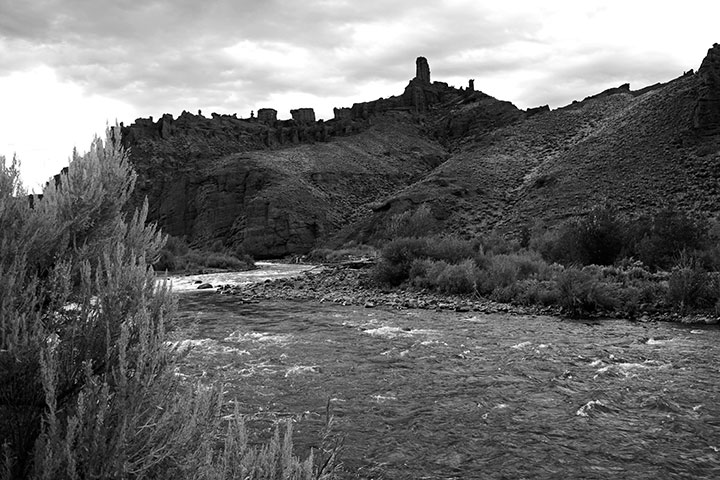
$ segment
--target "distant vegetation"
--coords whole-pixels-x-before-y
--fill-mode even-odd
[[[609,204],[595,209],[582,218],[571,220],[551,231],[538,225],[524,232],[520,239],[509,241],[497,235],[471,239],[422,234],[438,230],[434,224],[421,225],[430,218],[422,207],[414,214],[397,215],[391,223],[393,231],[404,235],[383,243],[373,277],[377,284],[425,289],[451,294],[473,294],[502,302],[526,305],[560,306],[568,315],[579,316],[597,313],[613,313],[632,317],[639,314],[673,310],[683,313],[694,311],[720,313],[720,253],[717,224],[668,208],[653,216],[625,219],[618,216]]]
[[[205,273],[211,269],[216,269],[240,271],[255,269],[254,259],[242,251],[236,252],[231,251],[218,241],[214,242],[209,248],[192,248],[181,238],[168,235],[166,243],[160,252],[159,257],[154,266],[157,271],[166,271],[180,273]]]
[[[250,446],[241,414],[222,399],[222,385],[186,385],[174,373],[174,362],[179,356],[166,332],[172,329],[176,302],[166,284],[157,282],[151,265],[161,257],[166,239],[155,226],[146,224],[147,204],[137,211],[125,211],[136,178],[117,137],[109,133],[105,141],[95,139],[88,155],[76,156],[58,182],[50,182],[32,208],[20,182],[17,162],[0,158],[0,479],[173,478],[229,479],[234,478],[327,478],[334,465],[334,451],[302,460],[293,455],[290,425],[263,446]]]

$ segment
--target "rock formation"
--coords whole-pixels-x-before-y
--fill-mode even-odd
[[[551,111],[548,104],[540,106],[526,109],[526,114],[528,117],[542,113],[546,113]]]
[[[296,109],[290,110],[291,115],[294,120],[299,123],[314,123],[316,120],[314,110],[313,108],[300,108]]]
[[[270,108],[262,108],[258,110],[257,117],[258,121],[265,124],[270,125],[274,124],[277,120],[277,110]]]
[[[334,119],[338,120],[349,119],[351,118],[351,109],[346,107],[341,107],[343,108],[335,108],[333,109]]]
[[[708,135],[720,133],[720,44],[716,43],[708,52],[697,73],[699,80],[698,93],[698,97],[693,116],[693,125],[700,134]]]
[[[425,57],[418,57],[416,60],[416,74],[415,79],[417,79],[419,83],[426,85],[431,85],[430,76],[430,71],[428,62]]]

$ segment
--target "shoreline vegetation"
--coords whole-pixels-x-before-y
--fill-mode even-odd
[[[616,214],[610,204],[589,211],[585,217],[567,222],[552,231],[537,225],[522,232],[519,239],[512,240],[493,234],[485,238],[465,239],[437,234],[428,207],[422,206],[414,214],[398,214],[391,222],[390,236],[377,242],[377,246],[349,244],[340,249],[316,249],[306,257],[308,261],[321,264],[372,268],[361,274],[326,273],[314,281],[311,274],[304,277],[307,284],[300,297],[368,304],[383,303],[394,307],[449,308],[502,311],[512,308],[524,313],[530,311],[574,318],[600,317],[709,323],[717,323],[720,316],[720,249],[718,241],[720,230],[716,221],[693,217],[667,207],[653,216],[624,219]],[[292,297],[287,285],[299,286],[291,281],[279,280],[276,285]],[[354,288],[358,289],[359,302],[346,293]],[[225,294],[244,289],[224,288]],[[325,284],[338,290],[333,297],[333,288],[322,289]]]
[[[222,242],[216,241],[208,247],[190,247],[184,239],[167,234],[167,240],[160,252],[157,260],[153,265],[154,271],[181,274],[198,274],[211,273],[215,271],[248,271],[256,268],[254,261],[251,257],[241,250],[235,251],[224,246]]]

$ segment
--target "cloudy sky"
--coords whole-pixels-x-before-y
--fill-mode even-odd
[[[476,89],[524,108],[547,104],[555,108],[628,81],[634,89],[676,77],[699,64],[712,44],[720,41],[720,2],[701,0],[668,1],[442,0],[166,0],[120,1],[94,0],[0,0],[0,155],[19,155],[26,185],[34,190],[66,163],[74,145],[84,152],[95,133],[104,132],[105,124],[170,113],[177,117],[183,110],[237,114],[242,118],[262,107],[277,108],[280,118],[289,118],[289,108],[314,107],[318,118],[332,118],[332,108],[399,94],[414,74],[416,56],[427,56],[433,79],[464,87],[474,77]]]

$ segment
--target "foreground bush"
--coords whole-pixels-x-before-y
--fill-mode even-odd
[[[9,165],[0,156],[0,440],[2,444],[0,479],[41,478],[53,479],[104,478],[310,478],[330,474],[313,466],[312,459],[301,462],[275,441],[263,450],[249,448],[241,423],[225,423],[220,413],[225,406],[219,388],[192,387],[179,383],[172,369],[174,354],[166,344],[166,332],[175,310],[175,301],[165,284],[157,284],[151,265],[158,257],[165,240],[153,225],[146,225],[147,205],[135,212],[123,211],[136,180],[118,137],[109,132],[106,141],[95,140],[88,155],[75,156],[58,183],[51,182],[31,209],[21,185],[15,160]],[[291,446],[289,431],[283,443]]]

